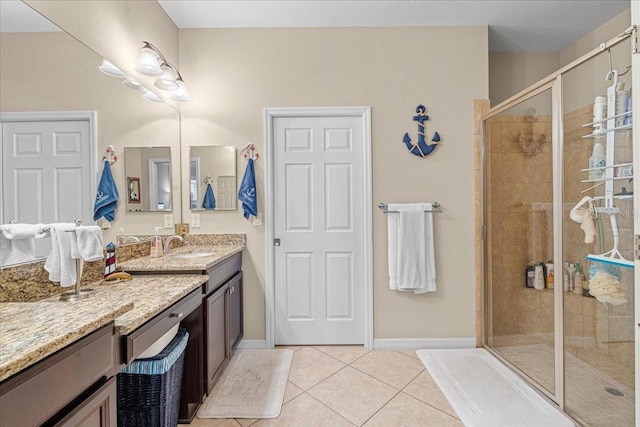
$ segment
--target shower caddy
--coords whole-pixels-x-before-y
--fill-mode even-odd
[[[619,232],[616,215],[620,210],[614,206],[614,199],[625,199],[632,198],[632,194],[614,194],[614,180],[629,179],[629,176],[614,176],[615,168],[630,167],[633,163],[625,163],[615,164],[614,150],[615,146],[615,133],[621,131],[632,129],[632,123],[620,125],[616,127],[615,123],[617,118],[631,116],[632,110],[625,111],[616,115],[616,88],[618,84],[618,71],[611,69],[606,76],[606,80],[613,80],[612,85],[607,88],[607,117],[582,126],[587,127],[602,123],[605,127],[581,138],[592,139],[606,137],[604,178],[582,180],[582,182],[595,183],[595,185],[583,191],[587,191],[604,183],[605,187],[604,196],[594,196],[593,200],[604,200],[604,206],[594,208],[594,213],[607,215],[610,219],[613,236],[613,249],[602,254],[589,254],[586,259],[629,268],[634,268],[634,263],[624,258],[618,250],[619,240]],[[602,171],[602,167],[582,169],[583,172]]]

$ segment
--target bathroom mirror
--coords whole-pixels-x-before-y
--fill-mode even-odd
[[[190,200],[190,210],[215,211],[225,211],[236,210],[237,206],[236,148],[231,146],[190,146],[190,176],[189,180]]]
[[[124,152],[126,193],[125,198],[127,212],[172,211],[172,205],[171,151],[170,147],[125,147]]]
[[[48,24],[49,28],[28,32],[16,24],[22,22],[18,19],[6,19],[13,25],[0,27],[0,113],[51,112],[95,112],[96,121],[94,138],[98,145],[93,148],[92,160],[96,168],[89,178],[92,188],[88,200],[77,194],[77,187],[69,184],[64,187],[65,195],[84,207],[89,206],[88,214],[81,218],[84,224],[93,224],[92,212],[95,198],[97,182],[103,168],[102,156],[105,145],[113,144],[119,152],[119,160],[110,167],[120,194],[116,216],[116,221],[111,229],[103,232],[104,244],[115,240],[118,228],[125,228],[129,234],[150,234],[153,229],[150,218],[160,222],[156,213],[126,215],[126,177],[124,171],[125,156],[123,147],[141,145],[139,141],[153,141],[154,145],[170,147],[174,154],[180,151],[179,113],[175,109],[165,103],[151,103],[142,98],[141,93],[123,86],[121,79],[105,75],[98,70],[103,58],[76,39],[58,28],[44,17],[21,2],[1,2],[3,17],[7,17],[4,6],[14,3],[23,6],[38,19]],[[23,217],[3,214],[0,221],[5,223],[13,220],[30,223],[45,222],[73,222],[77,217]],[[180,204],[179,166],[174,158],[172,174],[172,192],[171,208]],[[50,250],[50,239],[38,239],[36,254],[40,259],[46,257]],[[53,209],[45,209],[45,214],[58,215]],[[58,199],[53,202],[69,205],[66,200]],[[180,222],[180,213],[176,217],[174,208],[174,220]],[[162,175],[162,164],[158,168]]]

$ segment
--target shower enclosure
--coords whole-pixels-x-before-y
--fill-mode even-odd
[[[634,114],[625,98],[631,96],[632,72],[626,72],[632,61],[631,37],[623,35],[607,42],[605,48],[589,53],[511,99],[494,108],[484,116],[484,168],[485,276],[484,345],[580,424],[591,426],[633,426],[636,422],[636,320],[637,288],[634,284],[633,116],[640,121],[640,114]]]

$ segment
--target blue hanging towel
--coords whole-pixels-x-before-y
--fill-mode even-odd
[[[238,198],[242,203],[244,212],[244,216],[247,220],[251,214],[256,218],[258,209],[257,205],[256,188],[255,180],[254,161],[250,158],[248,162],[242,182],[239,189]]]
[[[207,209],[215,209],[216,207],[216,200],[211,186],[208,182],[202,205],[202,208]]]
[[[117,188],[110,170],[110,165],[109,161],[105,160],[103,172],[98,186],[94,208],[94,221],[102,217],[111,222],[113,222],[115,218],[115,211],[117,207],[117,201],[119,197]]]

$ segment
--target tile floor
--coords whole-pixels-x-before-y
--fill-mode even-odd
[[[277,347],[293,349],[294,355],[281,414],[275,419],[194,419],[191,427],[302,426],[306,427],[325,426],[337,427],[344,426],[373,426],[390,427],[409,426],[413,427],[428,426],[463,426],[456,413],[416,355],[415,350],[367,350],[359,346],[302,346],[298,347]]]

